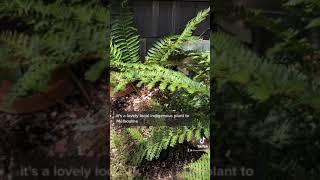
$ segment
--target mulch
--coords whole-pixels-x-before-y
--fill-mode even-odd
[[[185,143],[184,144],[180,144],[173,148],[169,148],[161,153],[160,158],[155,160],[151,161],[144,160],[141,165],[132,170],[128,167],[129,171],[133,171],[133,173],[138,179],[141,178],[141,179],[146,178],[151,180],[156,179],[170,180],[171,179],[180,179],[186,165],[187,164],[200,158],[203,152],[188,152],[188,148],[191,144]],[[147,90],[147,87],[142,87],[142,88],[131,94],[121,97],[113,97],[111,100],[111,112],[118,111],[146,111],[152,109],[152,101],[154,98],[158,99],[161,98],[161,94],[158,89]],[[123,131],[123,127],[111,122],[111,128],[115,130],[119,135]],[[146,127],[145,132],[147,133],[149,132]],[[147,137],[148,133],[143,136]]]
[[[0,172],[0,177],[8,167],[7,167],[16,156],[22,156],[34,158],[41,155],[54,158],[75,157],[80,156],[87,157],[108,156],[108,148],[107,143],[108,135],[107,131],[109,126],[107,119],[107,108],[108,104],[107,84],[106,80],[101,80],[94,84],[84,84],[90,95],[90,106],[88,100],[82,95],[81,91],[77,90],[62,103],[56,105],[42,112],[37,112],[29,114],[11,114],[0,112]]]

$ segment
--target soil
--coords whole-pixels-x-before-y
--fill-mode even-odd
[[[173,180],[183,179],[181,175],[182,175],[185,166],[190,163],[200,158],[203,153],[204,152],[188,152],[188,149],[189,145],[187,144],[181,144],[179,145],[178,145],[174,148],[170,148],[161,153],[160,158],[156,160],[150,161],[146,161],[142,162],[142,166],[138,167],[137,169],[139,173],[148,179],[157,180],[161,179],[166,180],[170,180],[175,179]]]
[[[93,157],[105,157],[109,155],[109,150],[107,145],[109,140],[108,131],[109,124],[106,120],[107,114],[109,94],[106,80],[101,80],[95,84],[85,84],[84,86],[89,92],[90,104],[80,90],[77,90],[63,102],[45,111],[21,115],[11,114],[0,112],[0,169],[4,170],[0,174],[10,174],[10,167],[16,156],[21,155],[29,157],[36,157],[40,155],[51,157],[72,157],[76,156]],[[179,175],[183,172],[183,168],[186,164],[198,159],[202,153],[200,152],[187,153],[188,144],[183,144],[174,148],[170,148],[162,153],[159,159],[152,161],[144,161],[141,166],[137,167],[137,174],[140,174],[149,179],[179,179]],[[113,109],[131,111],[141,111],[150,108],[153,96],[157,95],[158,90],[154,89],[150,91],[143,87],[141,90],[124,97],[112,98]],[[117,130],[121,129],[114,126],[111,122],[111,127]]]
[[[94,84],[83,84],[90,95],[89,103],[80,90],[77,90],[63,102],[45,111],[21,115],[17,114],[11,114],[0,112],[0,170],[8,171],[8,167],[13,159],[19,155],[30,155],[30,157],[37,157],[39,154],[50,157],[67,157],[82,156],[87,157],[108,156],[107,142],[108,138],[107,133],[108,121],[106,121],[108,96],[107,89],[107,80],[101,80]],[[7,172],[0,172],[6,174]]]
[[[182,179],[181,175],[184,170],[184,167],[191,162],[196,160],[200,158],[203,152],[197,151],[192,152],[188,152],[188,148],[190,148],[190,144],[184,143],[172,148],[171,147],[163,151],[158,159],[151,161],[144,160],[139,167],[130,167],[130,174],[136,175],[136,179],[146,179],[155,180],[162,179],[160,180]],[[123,97],[111,98],[111,113],[114,111],[143,111],[150,110],[152,105],[153,100],[161,98],[162,93],[159,92],[159,89],[155,89],[149,90],[145,87],[144,87],[129,95]],[[123,131],[122,127],[118,126],[114,123],[111,123],[111,128],[120,134]],[[146,128],[143,132],[145,137],[148,137],[150,132]],[[110,151],[113,152],[113,150]]]

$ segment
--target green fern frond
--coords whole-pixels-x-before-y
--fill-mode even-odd
[[[137,30],[134,26],[133,16],[128,7],[124,7],[119,9],[120,10],[115,12],[116,14],[111,23],[112,28],[111,29],[111,44],[113,44],[113,47],[117,47],[122,53],[121,61],[124,62],[138,62],[140,59],[139,53],[140,49],[140,45],[139,38],[137,31]]]
[[[201,82],[197,82],[185,76],[183,73],[171,70],[155,64],[153,65],[148,65],[131,63],[111,62],[111,66],[118,68],[123,71],[116,74],[124,80],[117,85],[116,89],[115,87],[115,92],[121,90],[129,83],[137,80],[143,83],[146,83],[149,88],[155,87],[157,83],[161,83],[161,89],[163,90],[168,89],[173,92],[179,89],[183,89],[188,92],[192,94],[198,92],[203,94],[209,96],[209,90],[208,86]]]
[[[94,4],[90,3],[84,4],[85,3],[69,5],[60,1],[57,1],[49,3],[45,3],[41,0],[4,0],[0,2],[0,11],[3,12],[0,17],[19,18],[24,18],[30,24],[34,24],[47,23],[44,21],[39,21],[41,20],[62,21],[71,20],[86,24],[95,21],[95,23],[105,24],[107,17],[106,9],[98,4]],[[34,20],[37,19],[37,21]]]
[[[104,73],[108,66],[108,61],[106,60],[100,60],[97,62],[89,68],[90,69],[86,71],[85,76],[86,80],[93,81],[99,80],[97,79]]]
[[[110,42],[110,48],[111,58],[111,62],[121,62],[122,60],[122,52],[118,46],[116,45],[111,41]]]
[[[184,173],[183,174],[183,178],[187,180],[209,180],[210,178],[210,171],[211,173],[210,166],[210,154],[208,153],[206,153],[202,155],[200,159],[194,162],[189,164],[185,169]]]
[[[178,37],[179,36],[171,36],[161,39],[157,42],[155,44],[152,48],[148,50],[148,53],[145,59],[146,59],[147,62],[157,62],[163,58],[163,55],[166,54],[176,41],[177,41]]]
[[[18,97],[28,96],[30,92],[45,92],[47,89],[47,85],[50,80],[51,76],[51,74],[57,66],[56,64],[45,64],[47,63],[37,64],[38,63],[31,65],[27,71],[22,78],[20,78],[16,84],[15,84],[10,92],[6,97],[6,101],[9,105],[13,103],[14,100]]]
[[[136,140],[140,143],[144,142],[145,140],[143,136],[139,130],[138,128],[128,128],[126,129],[131,136],[132,138]]]
[[[100,63],[95,64],[86,74],[87,78],[93,80],[99,78],[106,66],[106,55],[105,51],[108,47],[108,43],[106,35],[108,31],[108,24],[109,14],[107,8],[103,7],[102,4],[85,1],[73,1],[65,2],[61,1],[45,2],[42,0],[11,0],[13,1],[5,0],[0,2],[0,9],[1,13],[0,18],[6,18],[13,19],[23,25],[28,27],[28,31],[25,33],[20,32],[14,28],[2,30],[0,33],[0,41],[9,50],[6,54],[6,58],[1,58],[2,62],[2,68],[10,64],[21,67],[22,75],[13,89],[9,99],[13,102],[13,97],[23,96],[34,91],[36,92],[43,91],[43,83],[47,82],[51,72],[55,68],[67,64],[75,64],[84,60],[96,60]],[[43,71],[48,70],[48,74]]]
[[[150,138],[145,138],[141,133],[138,128],[128,128],[127,130],[133,139],[138,140],[138,148],[142,148],[139,146],[143,146],[145,150],[144,152],[141,151],[137,156],[141,157],[141,153],[145,154],[144,158],[150,161],[159,158],[161,152],[169,147],[174,147],[178,144],[181,144],[185,142],[189,142],[193,140],[198,141],[201,139],[203,131],[209,131],[209,127],[205,127],[199,123],[197,125],[190,127],[185,126],[181,127],[172,128],[164,127],[154,127]],[[208,134],[207,134],[206,138],[210,138]],[[135,158],[137,157],[132,157]]]
[[[215,45],[212,68],[213,70],[213,76],[221,86],[226,83],[236,83],[245,86],[248,94],[254,99],[263,102],[274,96],[281,95],[284,97],[290,97],[294,99],[298,102],[312,107],[318,110],[320,109],[319,92],[319,87],[313,87],[306,76],[292,67],[287,67],[283,65],[273,63],[268,60],[259,57],[249,50],[241,45],[239,42],[227,35],[220,33],[215,33],[213,36],[213,40]],[[310,95],[311,94],[315,96],[311,98],[306,95],[306,94]]]
[[[235,83],[246,84],[248,92],[253,98],[263,102],[272,96],[280,94],[290,96],[296,96],[303,93],[309,85],[306,81],[306,77],[302,74],[292,68],[285,67],[285,66],[272,63],[259,57],[244,47],[238,42],[230,37],[220,33],[213,34],[213,39],[215,46],[213,61],[213,77],[217,79],[220,83],[231,82]]]
[[[7,47],[9,47],[12,54],[14,52],[16,57],[22,57],[26,58],[26,60],[30,60],[30,58],[32,58],[34,54],[38,54],[40,52],[36,52],[34,51],[40,49],[35,47],[38,46],[37,42],[39,42],[39,38],[35,36],[31,37],[28,35],[14,31],[2,31],[4,32],[0,32],[0,42],[1,42],[7,45]],[[24,64],[28,64],[26,63],[28,62],[24,61]]]
[[[150,49],[146,57],[146,62],[149,63],[165,63],[172,54],[176,51],[182,47],[183,43],[191,39],[192,39],[192,34],[195,29],[196,29],[197,25],[204,21],[209,14],[210,10],[210,8],[204,10],[199,12],[196,17],[191,20],[190,21],[186,26],[184,30],[180,35],[176,36],[169,37],[165,39],[163,39],[156,43],[154,47]]]

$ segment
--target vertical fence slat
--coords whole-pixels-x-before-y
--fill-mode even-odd
[[[152,6],[152,36],[156,36],[158,35],[159,19],[159,1],[153,1]]]
[[[181,10],[180,12],[181,6],[180,1],[174,1],[172,5],[171,14],[171,28],[170,33],[173,34],[177,34],[179,30],[180,24],[179,25],[181,14]]]
[[[138,28],[141,39],[141,50],[140,52],[142,57],[146,56],[147,51],[153,44],[157,39],[170,35],[177,34],[181,33],[185,26],[188,21],[196,15],[199,10],[209,6],[209,1],[203,0],[193,0],[183,1],[179,0],[173,1],[162,1],[158,0],[154,1],[150,0],[145,0],[141,1],[133,1],[136,27]],[[198,27],[198,29],[195,33],[195,35],[199,35],[208,28],[210,27],[208,18],[208,20]]]

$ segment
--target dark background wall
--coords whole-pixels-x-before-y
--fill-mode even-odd
[[[187,0],[165,1],[143,0],[137,0],[133,2],[135,18],[136,25],[138,29],[141,39],[141,54],[143,58],[147,51],[157,39],[162,38],[169,35],[179,34],[182,32],[189,20],[196,16],[198,12],[209,7],[211,2],[208,0]],[[203,39],[209,39],[210,31],[210,18],[207,18],[204,22],[200,24],[194,34],[197,35],[203,35]]]

